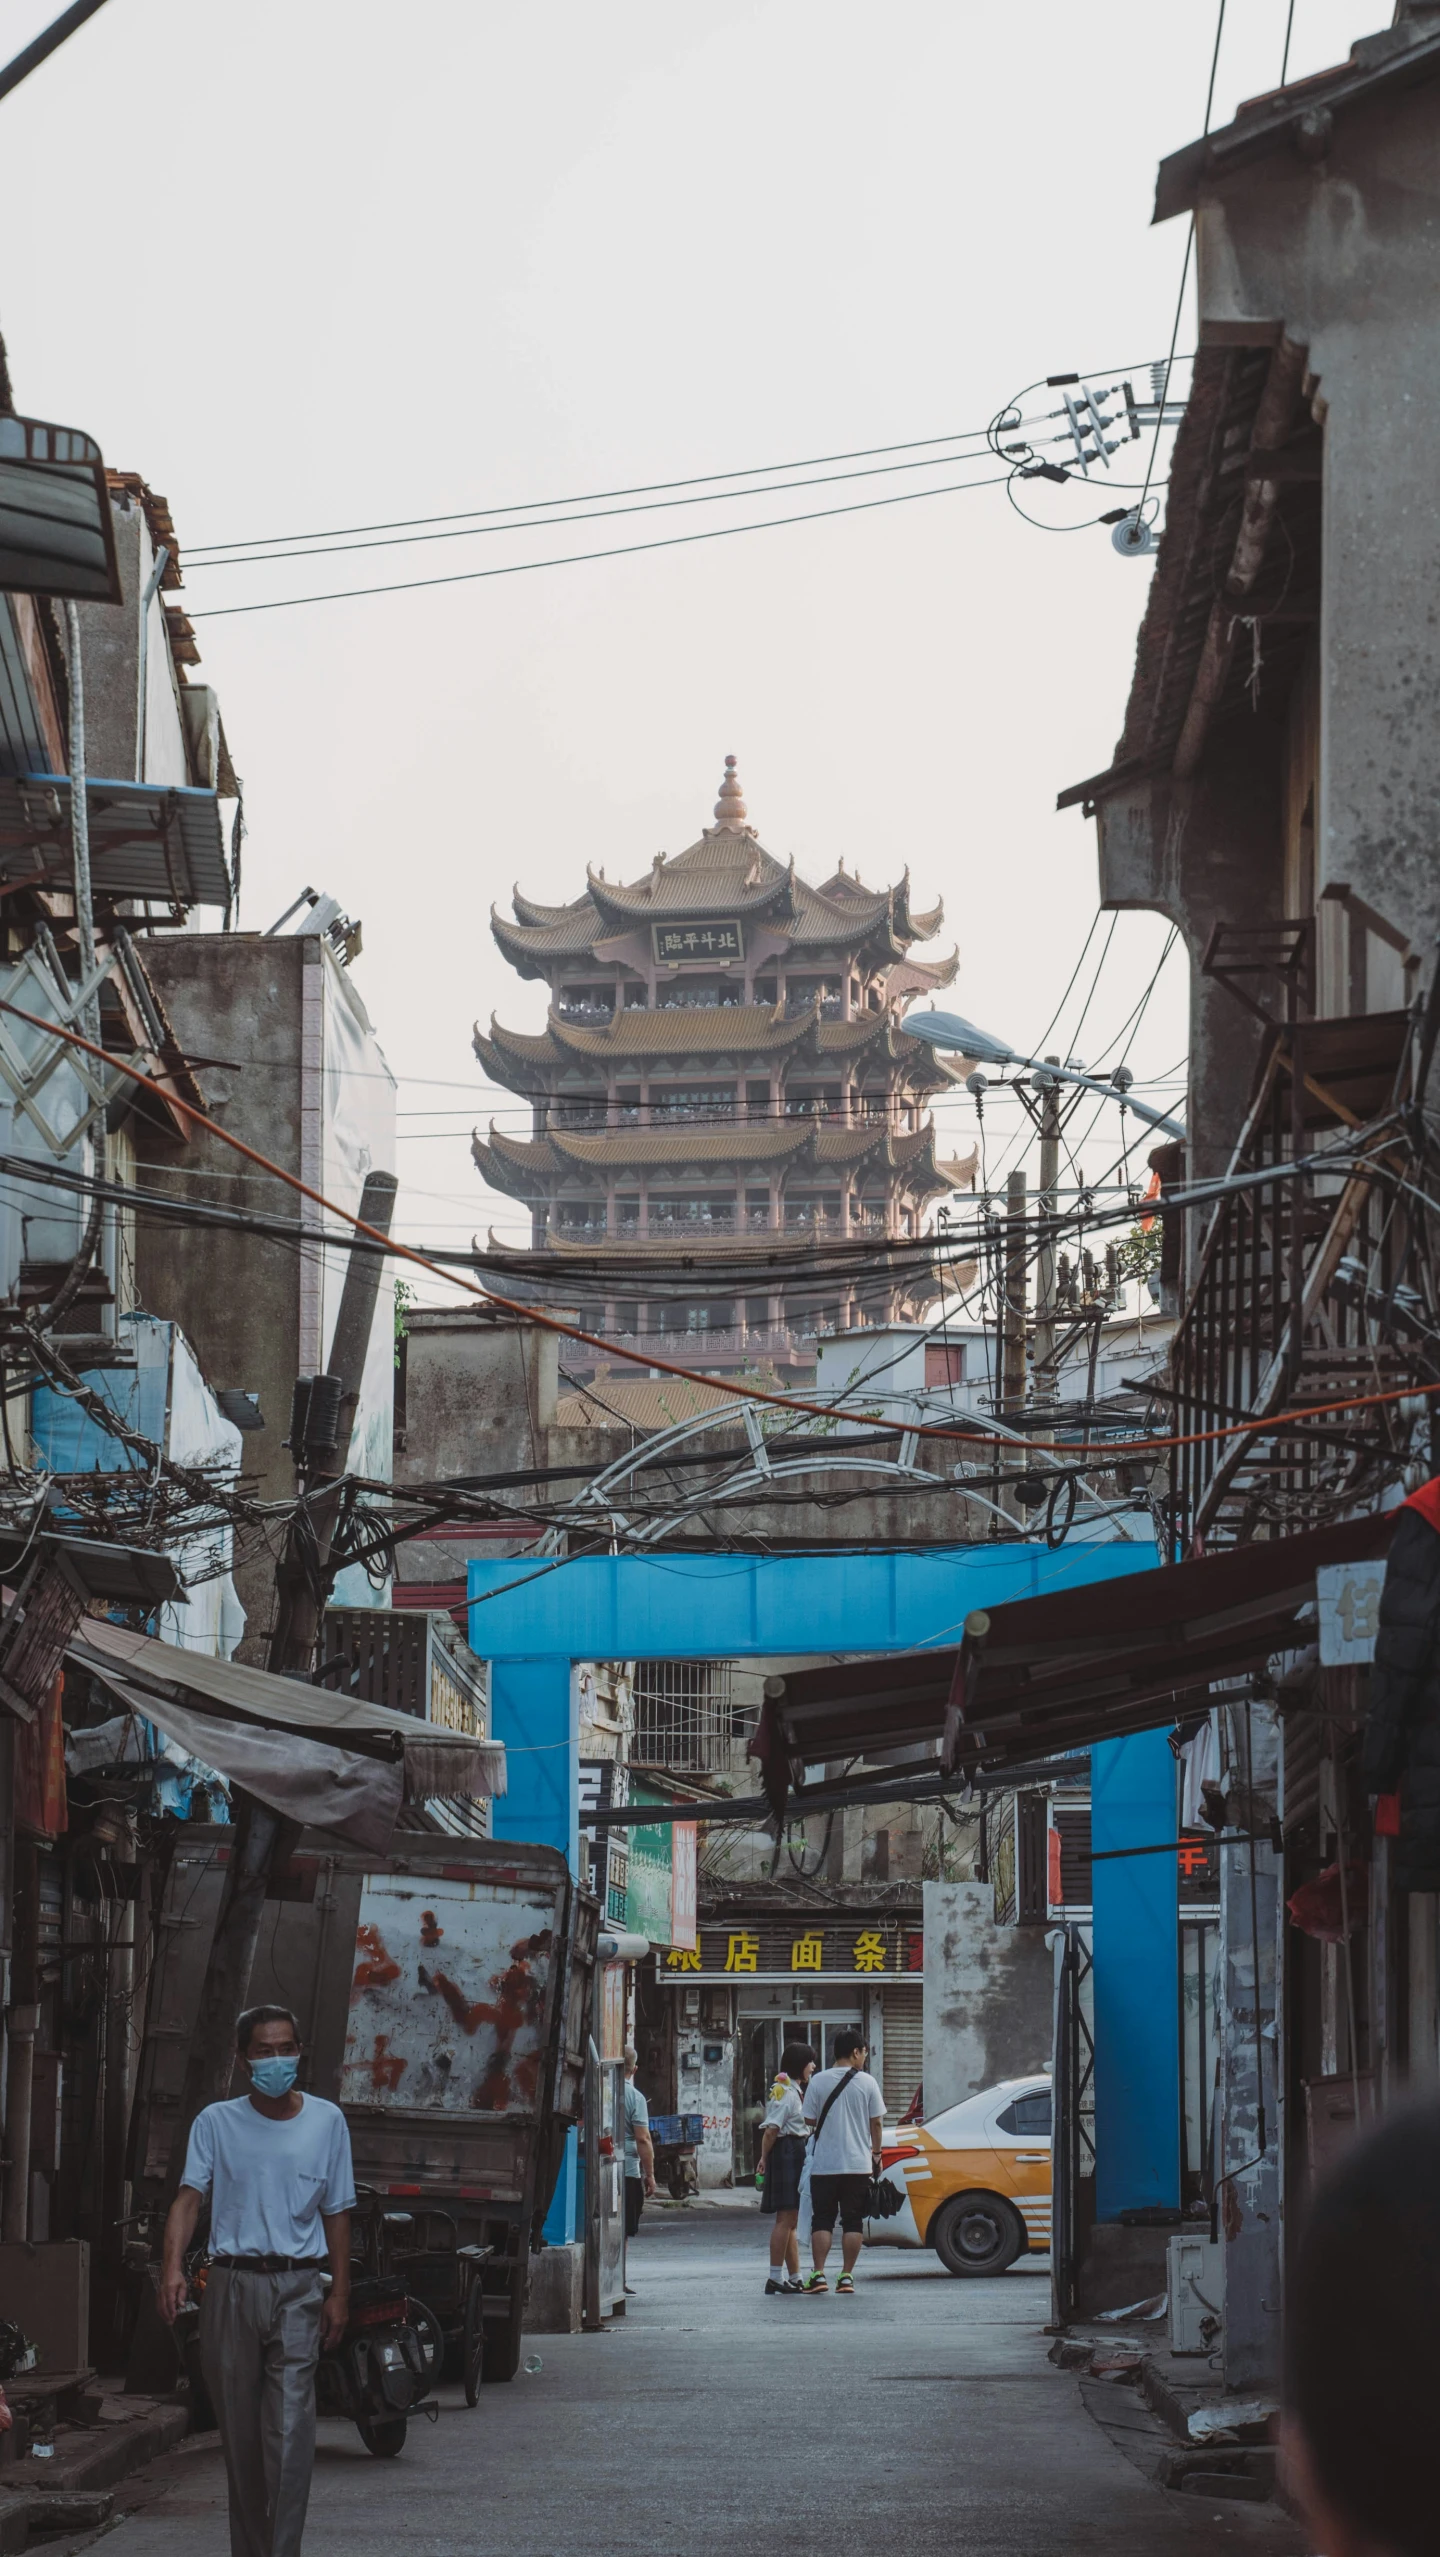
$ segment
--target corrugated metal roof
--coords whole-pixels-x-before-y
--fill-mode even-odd
[[[180,906],[226,905],[231,891],[217,793],[206,790],[92,779],[86,789],[93,885],[97,896],[146,897]],[[0,779],[0,879],[34,878],[38,884],[62,887],[74,885],[69,775],[30,773]]]

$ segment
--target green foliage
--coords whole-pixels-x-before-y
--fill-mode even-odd
[[[407,1310],[416,1300],[417,1291],[413,1285],[402,1278],[397,1278],[394,1283],[394,1361],[398,1369],[401,1358],[401,1346],[407,1335]]]
[[[1160,1217],[1156,1214],[1147,1231],[1138,1220],[1118,1245],[1118,1260],[1121,1273],[1125,1279],[1142,1281],[1159,1271],[1162,1249],[1162,1227]]]

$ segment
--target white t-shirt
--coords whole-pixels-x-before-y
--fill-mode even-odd
[[[804,2100],[804,2115],[813,2125],[832,2091],[849,2076],[850,2080],[831,2107],[818,2139],[812,2140],[812,2172],[817,2175],[872,2174],[871,2121],[883,2117],[884,2099],[877,2081],[865,2070],[851,2077],[849,2062],[817,2073],[811,2078]]]
[[[328,2251],[321,2216],[353,2209],[355,2194],[348,2127],[338,2106],[306,2093],[298,2115],[277,2121],[261,2113],[248,2096],[210,2105],[198,2115],[191,2129],[182,2184],[211,2198],[210,2251],[221,2254],[278,2254],[323,2261]]]
[[[782,2071],[772,2083],[770,2099],[763,2116],[761,2129],[774,2128],[778,2137],[807,2137],[807,2130],[802,2103],[803,2090]]]
[[[624,2170],[627,2178],[643,2179],[644,2171],[635,2134],[638,2128],[649,2129],[648,2101],[630,2078],[624,2083],[624,2119],[625,2123]]]

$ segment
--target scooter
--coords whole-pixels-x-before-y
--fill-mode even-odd
[[[339,2345],[321,2353],[316,2372],[317,2413],[353,2420],[367,2449],[376,2457],[395,2457],[405,2445],[409,2415],[422,2411],[433,2418],[439,2407],[425,2399],[443,2359],[444,2338],[424,2307],[407,2300],[402,2278],[362,2271],[352,2279],[349,2322]],[[200,2249],[187,2256],[189,2298],[175,2321],[174,2334],[198,2422],[214,2421],[205,2391],[199,2351],[199,2313],[210,2268]]]
[[[412,2322],[403,2279],[387,2274],[363,2273],[352,2281],[349,2322],[339,2345],[321,2355],[317,2368],[317,2411],[353,2419],[367,2449],[376,2457],[394,2457],[406,2443],[408,2416],[421,2410],[432,2379],[439,2371],[434,2338]],[[432,2414],[439,2410],[427,2405],[422,2410]]]

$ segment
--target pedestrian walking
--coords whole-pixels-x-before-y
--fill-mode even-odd
[[[648,2102],[633,2081],[639,2053],[629,2044],[624,2048],[624,2115],[625,2233],[627,2242],[637,2234],[645,2197],[655,2195],[654,2152],[649,2125]],[[632,2293],[632,2286],[626,2281],[625,2289]]]
[[[1440,2291],[1440,2108],[1433,2101],[1400,2112],[1350,2148],[1307,2205],[1292,2268],[1287,2323],[1287,2402],[1284,2460],[1287,2482],[1308,2523],[1307,2547],[1323,2548],[1329,2557],[1431,2557],[1436,2545],[1435,2456],[1429,2432],[1440,2391],[1440,2328],[1435,2311]]]
[[[206,2106],[192,2125],[181,2185],[166,2221],[158,2305],[172,2324],[189,2297],[185,2257],[206,2198],[210,2205],[209,2266],[198,2326],[202,2371],[218,2426],[226,2465],[231,2557],[299,2557],[315,2453],[315,2373],[320,2350],[341,2342],[349,2316],[350,2216],[355,2200],[349,2133],[338,2106],[300,2090],[296,2083],[302,2053],[297,2018],[281,2006],[261,2005],[243,2012],[236,2025],[236,2053],[250,2083],[246,2095]]]
[[[816,2052],[807,2045],[796,2044],[785,2046],[762,2121],[760,2172],[761,2211],[773,2215],[769,2251],[769,2275],[765,2284],[766,2296],[801,2292],[797,2226],[810,2130],[802,2108],[805,2089],[818,2064]]]
[[[836,2285],[837,2294],[854,2292],[853,2270],[861,2249],[871,2181],[882,2165],[883,2095],[877,2082],[865,2068],[869,2048],[860,2032],[847,2029],[836,2034],[834,2047],[836,2065],[811,2077],[802,2107],[812,2127],[812,2269],[803,2286],[808,2294],[828,2291],[826,2264],[838,2215],[842,2234],[842,2270]]]

